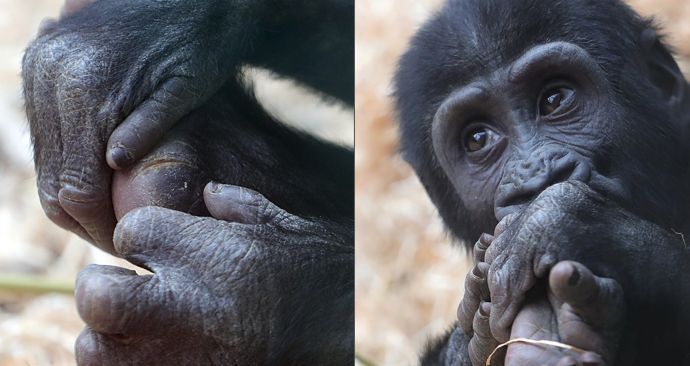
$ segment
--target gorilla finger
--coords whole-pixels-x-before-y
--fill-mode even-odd
[[[114,169],[121,169],[126,167],[145,156],[180,119],[196,107],[201,98],[189,88],[187,79],[179,78],[173,78],[162,85],[150,98],[139,105],[112,133],[107,144],[108,148],[106,159],[109,166]]]
[[[472,325],[474,317],[478,310],[481,301],[486,299],[482,295],[482,288],[486,286],[486,272],[488,269],[488,264],[480,262],[467,274],[465,282],[465,291],[457,312],[458,319],[464,332],[468,335],[472,330]]]
[[[213,235],[214,229],[218,225],[217,221],[211,218],[196,216],[164,208],[152,206],[147,206],[134,209],[126,214],[116,226],[113,239],[115,251],[124,258],[137,265],[152,269],[163,265],[179,266],[181,257],[185,257],[186,264],[190,264],[189,250],[190,246],[196,246],[209,239],[208,235]],[[214,228],[208,225],[213,224]]]
[[[110,179],[110,173],[103,172],[101,176],[94,178],[101,182],[85,185],[79,188],[67,182],[74,178],[67,178],[70,174],[63,174],[61,178],[61,183],[62,187],[58,193],[58,198],[61,208],[80,224],[83,229],[88,235],[87,239],[103,250],[111,254],[115,254],[112,243],[112,237],[116,222],[113,211],[112,202],[109,191],[109,183],[102,178]],[[108,187],[107,191],[101,188],[104,186]]]
[[[59,80],[60,91],[65,96],[58,101],[60,113],[62,163],[59,178],[60,189],[58,193],[58,199],[62,208],[79,223],[89,235],[96,246],[110,253],[114,253],[112,245],[112,236],[115,225],[111,194],[111,182],[112,172],[103,159],[104,143],[107,132],[105,127],[89,128],[88,133],[84,133],[84,126],[107,126],[112,124],[111,108],[94,105],[91,93],[82,91],[86,86],[82,85],[83,80],[76,76],[67,74]],[[94,60],[85,60],[87,64]]]
[[[615,280],[596,276],[586,267],[578,262],[568,261],[562,261],[552,268],[549,278],[550,289],[558,299],[568,304],[581,317],[589,324],[610,324],[617,321],[622,314],[624,305],[622,288]]]
[[[475,263],[484,262],[485,254],[486,250],[490,245],[494,237],[490,234],[482,233],[479,239],[475,244],[474,249],[473,247],[473,252]]]
[[[204,189],[204,200],[209,211],[214,218],[221,220],[246,224],[260,224],[268,222],[284,211],[276,206],[261,194],[253,190],[243,187],[209,182]]]
[[[138,350],[142,348],[136,345],[148,345],[150,348],[152,341],[149,335],[144,336],[130,337],[114,334],[102,334],[92,329],[87,325],[78,336],[75,345],[75,356],[77,365],[82,366],[100,366],[131,365],[135,364],[132,360],[139,360],[140,356]],[[136,364],[157,365],[163,364],[163,362],[156,362],[148,361],[146,362],[135,362]],[[158,351],[159,358],[161,351],[152,346],[154,352]]]
[[[167,296],[153,275],[138,275],[133,271],[118,267],[108,266],[90,265],[80,272],[77,278],[75,296],[78,313],[90,328],[100,333],[109,334],[141,334],[164,328],[170,319],[165,318],[164,300]]]
[[[490,272],[487,276],[487,281],[491,297],[492,309],[490,318],[490,322],[492,333],[497,340],[501,342],[505,342],[509,340],[512,325],[519,311],[523,305],[527,290],[533,287],[536,280],[533,276],[522,277],[520,273],[514,274],[510,274],[511,278],[507,278],[507,276],[501,272]],[[514,283],[519,280],[520,282]]]
[[[486,360],[491,353],[499,344],[490,332],[489,319],[491,308],[491,303],[483,302],[479,307],[473,319],[473,326],[474,334],[468,346],[468,352],[473,365],[485,365]],[[501,359],[500,355],[496,355],[496,359]]]
[[[104,362],[99,351],[99,335],[94,332],[91,328],[87,326],[82,331],[77,338],[75,344],[75,356],[77,365],[82,366],[99,366],[104,365]]]
[[[517,217],[517,214],[510,214],[501,219],[501,220],[497,225],[494,230],[494,235],[492,236],[496,237],[500,235],[514,222]]]
[[[27,114],[31,131],[34,150],[34,160],[37,172],[37,183],[40,202],[48,218],[60,227],[76,233],[86,240],[92,240],[84,228],[61,207],[58,197],[60,187],[59,176],[62,170],[63,151],[62,132],[59,114],[55,112],[54,106],[59,105],[55,91],[56,83],[46,64],[60,63],[64,54],[58,52],[52,52],[52,48],[33,45],[27,49],[22,68],[22,74],[25,84],[25,95]]]
[[[53,187],[46,179],[39,176],[39,187],[38,192],[41,205],[48,218],[54,223],[60,227],[76,234],[85,240],[92,241],[92,239],[83,227],[61,207],[59,200],[57,196],[58,189]],[[50,181],[54,181],[52,178]]]

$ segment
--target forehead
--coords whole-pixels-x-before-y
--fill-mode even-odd
[[[598,60],[603,68],[620,61],[617,57],[630,57],[624,54],[633,48],[644,23],[632,10],[622,3],[614,0],[571,0],[567,1],[521,0],[450,0],[431,22],[420,32],[418,45],[428,49],[424,51],[431,59],[440,60],[441,68],[439,72],[445,74],[445,79],[466,82],[475,77],[506,66],[519,57],[527,50],[540,44],[558,41],[567,41],[583,48]]]

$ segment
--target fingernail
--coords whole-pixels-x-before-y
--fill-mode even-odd
[[[224,187],[220,184],[216,182],[210,182],[209,185],[209,189],[211,193],[218,193],[222,192],[223,188]]]
[[[484,248],[488,248],[488,247],[491,243],[492,242],[494,237],[492,235],[485,233],[484,233],[480,236],[479,241],[481,243]]]
[[[569,286],[574,286],[579,282],[580,276],[579,272],[576,267],[573,267],[573,271],[568,281]]]
[[[485,262],[481,262],[477,263],[472,270],[472,274],[473,274],[479,278],[483,280],[486,276],[486,272],[490,271],[489,270],[489,264]]]
[[[472,270],[472,274],[477,278],[481,280],[485,279],[484,278],[484,274],[481,269],[478,265],[475,265]]]
[[[114,166],[118,168],[122,168],[128,165],[132,159],[131,155],[127,151],[126,149],[120,146],[110,148],[108,157],[109,159],[109,164]]]
[[[487,302],[481,302],[479,308],[479,314],[482,316],[488,317],[490,313],[491,309],[491,304]]]

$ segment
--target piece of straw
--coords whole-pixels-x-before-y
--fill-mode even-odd
[[[30,292],[37,293],[54,293],[73,294],[74,290],[73,281],[65,281],[52,279],[43,277],[8,274],[0,274],[0,291]]]
[[[524,343],[533,345],[538,346],[548,346],[560,348],[573,351],[580,353],[585,353],[586,351],[577,347],[572,346],[559,342],[555,341],[543,340],[536,340],[525,338],[516,338],[508,341],[497,346],[491,353],[488,357],[486,361],[486,366],[491,366],[491,360],[495,353],[502,348],[515,343]]]

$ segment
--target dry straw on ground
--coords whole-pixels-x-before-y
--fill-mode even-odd
[[[453,248],[421,186],[396,153],[397,135],[394,124],[390,98],[391,77],[398,57],[403,50],[409,37],[440,1],[379,0],[375,1],[357,1],[356,6],[356,218],[356,352],[375,365],[411,365],[416,363],[418,354],[429,337],[440,333],[453,321],[462,290],[468,263],[458,245]],[[683,61],[690,51],[690,2],[682,0],[635,0],[630,3],[644,15],[655,14],[669,35],[668,39],[676,48]]]

